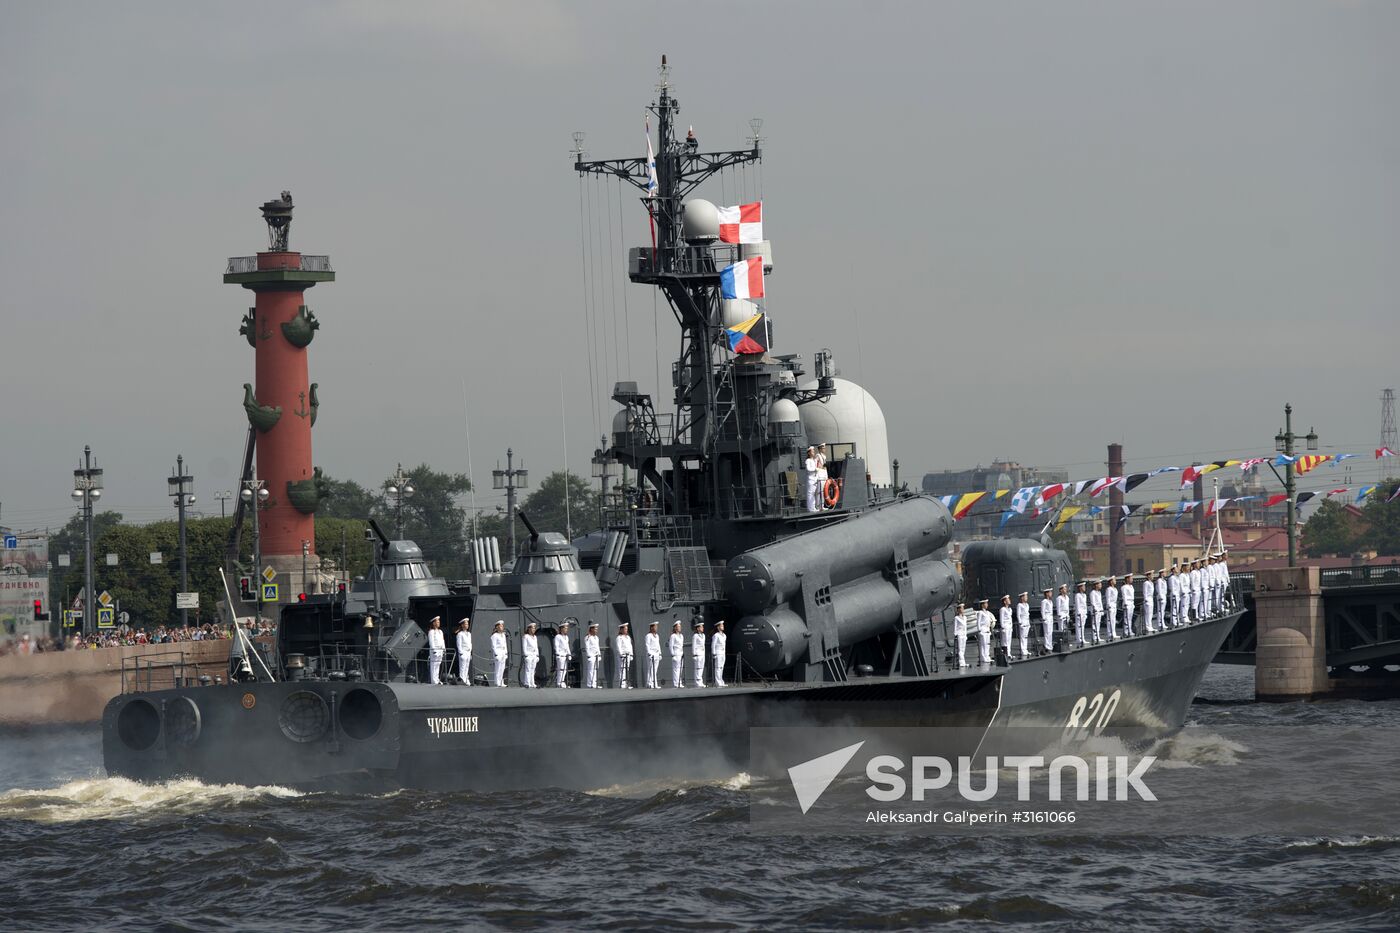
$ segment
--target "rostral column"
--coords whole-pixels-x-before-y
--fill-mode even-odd
[[[328,256],[303,255],[287,248],[293,207],[290,191],[283,191],[280,199],[263,203],[261,210],[269,232],[269,249],[254,256],[230,258],[223,281],[252,290],[256,303],[244,316],[240,332],[255,351],[255,385],[244,384],[244,407],[255,436],[256,476],[270,493],[258,513],[263,563],[278,572],[279,602],[294,599],[297,592],[315,592],[320,562],[315,553],[314,515],[323,493],[319,471],[313,468],[311,435],[318,409],[317,384],[309,382],[307,349],[320,325],[305,303],[304,292],[318,283],[335,281]]]

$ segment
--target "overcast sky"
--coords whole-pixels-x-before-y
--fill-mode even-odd
[[[331,475],[377,485],[400,462],[466,471],[468,414],[473,471],[491,504],[489,469],[511,444],[537,479],[563,462],[586,476],[613,378],[668,383],[677,327],[647,289],[622,283],[623,246],[647,242],[645,216],[632,193],[576,179],[568,152],[579,129],[593,158],[637,156],[660,53],[670,54],[673,89],[705,149],[742,148],[750,117],[763,117],[764,167],[704,193],[719,203],[761,192],[776,262],[768,284],[777,353],[831,347],[842,371],[881,400],[904,477],[1007,458],[1098,476],[1108,441],[1124,442],[1131,470],[1271,449],[1285,401],[1333,447],[1370,453],[1380,434],[1380,390],[1397,379],[1400,213],[1400,3],[1377,2],[553,3],[361,3],[7,3],[0,8],[0,297],[5,396],[0,462],[0,522],[22,528],[61,525],[71,514],[71,471],[88,443],[107,472],[105,504],[141,521],[174,515],[163,482],[178,452],[189,462],[202,508],[218,514],[214,493],[234,486],[246,428],[240,385],[253,379],[253,353],[236,331],[252,295],[220,281],[226,258],[266,248],[258,204],[287,187],[295,194],[292,248],[331,255],[338,279],[307,294],[324,327],[308,352],[321,403],[314,459]],[[625,349],[589,360],[588,315],[596,303],[602,330]],[[586,290],[581,238],[618,272]],[[580,195],[606,234],[580,237]]]

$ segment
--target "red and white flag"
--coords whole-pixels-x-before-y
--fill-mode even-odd
[[[1037,507],[1042,507],[1052,499],[1061,494],[1065,488],[1064,484],[1049,484],[1043,487],[1037,496],[1036,501]]]
[[[1386,446],[1380,448],[1375,450],[1375,458],[1378,459],[1385,457],[1392,457],[1397,456],[1396,452]]]
[[[1110,489],[1124,479],[1123,477],[1117,477],[1109,476],[1092,482],[1089,487],[1089,494],[1091,498],[1097,497]]]
[[[1183,489],[1191,485],[1203,474],[1205,465],[1193,465],[1185,468],[1182,472],[1182,480],[1180,488]]]
[[[738,244],[747,243],[759,243],[763,241],[762,218],[762,201],[731,207],[717,207],[719,226],[719,238],[721,242]]]

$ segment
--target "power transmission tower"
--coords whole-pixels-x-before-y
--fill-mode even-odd
[[[1397,430],[1395,419],[1395,393],[1393,388],[1385,388],[1381,396],[1382,408],[1382,422],[1380,438],[1380,447],[1398,452]],[[1390,478],[1393,470],[1391,464],[1398,458],[1388,457],[1380,459],[1386,480]]]

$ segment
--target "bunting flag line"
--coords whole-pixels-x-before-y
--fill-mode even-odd
[[[1280,454],[1271,461],[1274,466],[1285,466],[1294,462],[1298,458],[1285,454]]]
[[[987,492],[970,493],[960,496],[953,510],[953,516],[954,520],[961,520],[975,504],[987,495]]]
[[[1065,488],[1064,484],[1057,483],[1048,485],[1042,487],[1035,500],[1037,507],[1044,507],[1049,501],[1063,492]]]
[[[1269,462],[1269,458],[1248,458],[1239,462],[1241,472],[1246,472],[1255,467]]]
[[[1123,481],[1119,483],[1119,487],[1125,494],[1131,492],[1143,483],[1149,478],[1149,473],[1135,473],[1127,476]]]
[[[1326,498],[1330,498],[1339,495],[1347,494],[1349,491],[1347,487],[1340,487],[1338,488],[1333,488],[1326,493]]]
[[[1341,462],[1347,459],[1353,458],[1359,455],[1352,453],[1346,453],[1344,454],[1336,455],[1332,457],[1330,465],[1334,467]]]
[[[1076,482],[1069,487],[1069,494],[1072,496],[1079,496],[1094,481],[1090,480],[1081,480]]]
[[[954,495],[939,496],[939,501],[951,511],[954,502],[958,497]]]
[[[1184,489],[1194,483],[1196,479],[1202,475],[1202,467],[1199,465],[1193,465],[1185,468],[1182,472],[1182,479],[1180,488]]]
[[[997,530],[1002,530],[1006,525],[1017,512],[1013,510],[1006,510],[1003,514]]]
[[[763,241],[762,222],[762,201],[730,207],[717,207],[719,226],[719,238],[721,242],[734,244],[749,243],[759,243]]]
[[[1023,514],[1032,501],[1039,487],[1031,486],[1019,488],[1013,496],[1010,505],[1010,509],[1016,513]]]
[[[1378,488],[1376,485],[1369,485],[1362,488],[1357,494],[1355,502],[1359,504]]]
[[[1264,503],[1264,508],[1269,508],[1274,506],[1287,500],[1288,497],[1286,493],[1282,493],[1269,496]]]
[[[1298,458],[1295,464],[1294,469],[1295,474],[1300,476],[1309,472],[1318,466],[1333,459],[1331,455],[1309,455]]]
[[[1396,452],[1385,446],[1384,446],[1375,450],[1375,459],[1380,459],[1384,457],[1392,457],[1397,456]]]
[[[1312,491],[1299,493],[1297,496],[1296,504],[1300,505],[1314,497],[1316,493]]]
[[[1057,532],[1069,519],[1083,510],[1081,506],[1068,506],[1063,509],[1056,524]]]
[[[762,353],[767,349],[765,340],[766,330],[761,324],[764,315],[760,313],[735,326],[726,330],[726,336],[730,351],[739,354],[749,354]]]
[[[1400,486],[1397,486],[1396,490],[1385,501],[1388,503],[1394,500],[1398,497],[1400,497]]]
[[[994,499],[998,500],[1010,493],[1011,489],[1000,489],[995,492]]]
[[[1123,477],[1115,477],[1111,476],[1102,478],[1092,483],[1089,488],[1089,496],[1094,499],[1122,481]]]
[[[1154,469],[1148,473],[1149,477],[1154,477],[1163,473],[1170,472],[1179,472],[1182,468],[1174,466],[1165,466]]]

